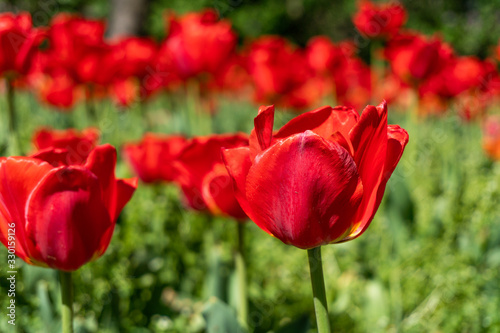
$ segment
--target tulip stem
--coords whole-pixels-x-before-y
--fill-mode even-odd
[[[61,304],[62,326],[62,333],[73,333],[73,294],[72,277],[71,272],[59,271],[60,280],[61,288]]]
[[[9,142],[10,148],[9,155],[22,155],[22,151],[18,134],[17,129],[17,121],[15,103],[14,92],[15,94],[12,79],[7,78],[6,82],[7,96],[7,104],[9,123]]]
[[[236,272],[237,276],[238,292],[238,318],[242,326],[246,328],[247,327],[248,313],[248,298],[247,294],[246,273],[246,267],[244,251],[244,233],[245,223],[237,222],[238,241],[238,245],[237,250],[235,257]]]
[[[94,88],[88,84],[87,88],[85,105],[86,107],[88,119],[93,125],[97,125],[97,115],[94,102]]]
[[[318,333],[331,333],[330,326],[325,288],[320,247],[318,247],[307,250],[309,262],[310,272],[313,294],[313,298],[315,310]]]

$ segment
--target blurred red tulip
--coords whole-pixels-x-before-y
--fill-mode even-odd
[[[358,11],[353,18],[354,24],[360,33],[370,38],[389,38],[397,34],[402,25],[407,21],[407,14],[403,6],[399,2],[392,3],[376,4],[367,0],[363,0],[359,2]]]
[[[443,68],[439,71],[437,71],[426,81],[421,85],[419,91],[421,95],[430,94],[435,94],[445,98],[452,98],[467,90],[475,88],[480,86],[482,82],[486,82],[485,77],[487,73],[486,68],[480,60],[474,57],[457,57],[449,60]]]
[[[176,166],[179,172],[176,181],[182,189],[188,204],[193,209],[203,211],[208,210],[211,214],[218,215],[226,215],[241,220],[246,219],[246,215],[241,208],[234,195],[231,181],[222,161],[221,152],[221,148],[230,148],[243,147],[248,145],[248,139],[246,135],[240,134],[234,135],[213,135],[209,137],[203,137],[193,138],[180,154],[176,161]]]
[[[333,73],[337,101],[346,106],[354,108],[361,108],[367,105],[370,99],[372,86],[371,73],[370,67],[357,58],[350,58],[343,66]]]
[[[430,38],[414,33],[405,33],[397,36],[389,42],[384,51],[385,55],[391,66],[392,71],[404,82],[416,86],[421,82],[427,79],[439,71],[444,67],[453,56],[453,52],[450,46],[442,42],[436,37]]]
[[[145,99],[162,87],[165,83],[165,78],[159,70],[156,65],[158,50],[156,43],[152,40],[148,38],[129,37],[122,39],[111,46],[109,56],[107,62],[110,67],[109,71],[112,73],[111,81],[113,97],[119,105],[126,106],[130,105],[134,100],[141,99]]]
[[[95,128],[87,128],[80,132],[74,129],[60,130],[56,130],[48,128],[40,128],[34,135],[32,140],[37,150],[43,150],[49,148],[58,148],[67,150],[69,157],[82,161],[86,160],[91,151],[95,148],[99,140],[99,131]],[[79,163],[71,163],[74,164],[81,164]]]
[[[214,89],[223,92],[228,92],[232,97],[239,96],[234,93],[240,93],[251,86],[251,78],[248,72],[246,64],[247,62],[247,56],[243,54],[234,54],[222,68],[216,73],[215,78],[211,83]]]
[[[114,172],[116,160],[116,151],[111,145],[105,145],[94,148],[83,165],[70,165],[63,163],[69,159],[62,157],[69,152],[62,149],[58,149],[27,157],[4,157],[0,158],[0,240],[7,247],[10,241],[8,229],[15,229],[15,244],[16,254],[29,264],[67,271],[73,271],[90,261],[97,259],[106,251],[112,236],[117,217],[124,206],[130,199],[136,187],[137,179],[116,179]],[[57,156],[57,160],[52,159]]]
[[[75,102],[77,94],[76,89],[77,85],[70,75],[63,70],[53,72],[50,76],[39,77],[39,82],[37,83],[38,91],[41,100],[62,110],[68,110]]]
[[[0,14],[0,75],[10,72],[24,74],[28,71],[31,64],[32,59],[37,48],[42,41],[43,33],[40,29],[33,29],[31,17],[29,13],[22,12],[21,14],[5,13]]]
[[[315,72],[309,65],[305,52],[295,48],[290,44],[284,38],[276,36],[266,36],[258,39],[251,44],[248,59],[248,69],[255,85],[255,101],[265,103],[273,103],[279,105],[298,109],[307,107],[315,103],[324,95],[326,86],[321,77],[315,76]]]
[[[483,134],[482,145],[485,152],[489,157],[495,160],[500,160],[500,116],[496,115],[494,116],[490,116],[485,119],[483,126]]]
[[[162,135],[147,133],[139,143],[126,143],[123,149],[124,158],[132,168],[134,172],[143,182],[148,183],[164,181],[172,181],[177,178],[177,171],[172,164],[176,160],[187,143],[187,139],[182,136],[168,135]]]
[[[212,10],[204,10],[206,11],[195,13],[190,13],[178,18],[172,13],[168,16],[168,22],[169,28],[168,35],[160,48],[160,57],[164,57],[163,62],[170,63],[172,69],[182,81],[204,73],[214,74],[222,67],[233,54],[237,40],[237,36],[232,30],[230,21],[224,20],[218,20],[217,14]]]
[[[352,56],[353,52],[350,45],[345,42],[338,44],[334,44],[327,36],[315,36],[309,41],[306,48],[306,55],[310,67],[318,73],[328,74],[339,70],[347,63],[348,59]]]
[[[376,107],[367,106],[360,117],[355,110],[345,107],[325,107],[299,115],[273,134],[274,107],[261,107],[255,121],[255,127],[250,136],[249,147],[223,150],[223,159],[234,185],[236,198],[245,212],[260,228],[284,242],[306,250],[322,245],[352,240],[362,234],[369,225],[382,199],[386,184],[401,156],[408,139],[408,132],[396,125],[387,125],[387,108],[385,102]]]

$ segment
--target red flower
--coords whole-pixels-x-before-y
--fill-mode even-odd
[[[212,74],[218,71],[232,55],[237,41],[237,35],[232,31],[230,22],[226,20],[218,20],[217,14],[212,10],[206,10],[200,13],[189,13],[179,18],[172,14],[168,17],[169,29],[168,35],[165,41],[161,44],[160,54],[170,62],[173,69],[180,78],[184,80],[198,75],[202,73],[208,73]]]
[[[187,200],[188,205],[193,209],[202,211],[206,210],[215,215],[227,215],[239,219],[245,219],[246,216],[234,196],[231,181],[222,161],[221,154],[221,148],[230,148],[243,147],[248,145],[248,140],[246,136],[242,134],[235,135],[215,135],[208,137],[194,138],[185,148],[177,159],[176,164],[179,174],[176,181],[182,189]]]
[[[308,61],[310,67],[314,69],[318,73],[323,74],[328,73],[332,73],[341,69],[347,62],[354,51],[351,50],[351,46],[345,42],[335,45],[327,36],[316,36],[309,41],[306,48],[306,54]]]
[[[74,159],[81,160],[79,161],[85,160],[98,143],[99,137],[99,131],[95,128],[89,128],[79,132],[74,129],[61,130],[57,130],[46,128],[41,128],[33,135],[33,143],[38,150],[43,150],[49,148],[56,148],[68,150],[68,156]]]
[[[124,157],[135,173],[143,182],[148,183],[163,181],[173,181],[177,176],[177,172],[173,165],[173,163],[180,154],[182,150],[186,145],[186,139],[182,136],[163,136],[147,133],[139,143],[129,143],[124,146],[123,151]]]
[[[32,59],[37,47],[42,40],[43,34],[41,30],[32,28],[32,22],[30,14],[24,12],[17,15],[10,13],[4,13],[0,15],[0,74],[11,71],[22,74],[26,74],[31,64]]]
[[[495,160],[500,160],[500,116],[490,116],[486,118],[486,119],[483,125],[483,136],[482,145],[485,152],[488,156]]]
[[[48,30],[49,43],[49,47],[40,58],[42,70],[43,72],[52,76],[65,72],[75,83],[89,83],[104,84],[108,83],[112,76],[110,64],[106,62],[109,58],[109,47],[104,41],[104,35],[105,27],[104,22],[97,20],[91,20],[79,16],[62,13],[54,17]]]
[[[397,36],[392,40],[388,44],[384,51],[385,55],[391,66],[393,72],[403,81],[410,84],[416,85],[433,75],[446,65],[453,55],[453,51],[449,45],[444,43],[438,37],[428,38],[422,35],[411,33],[406,33]]]
[[[136,179],[116,179],[114,172],[116,160],[116,151],[111,145],[103,145],[95,148],[90,154],[86,162],[81,165],[70,165],[63,163],[69,159],[62,157],[67,151],[59,149],[28,157],[0,157],[0,224],[0,240],[7,248],[13,240],[9,236],[8,229],[15,229],[15,246],[16,254],[29,264],[67,271],[76,270],[84,264],[101,256],[107,248],[111,239],[117,217],[136,189]]]
[[[387,125],[387,108],[384,102],[377,107],[367,106],[360,118],[355,110],[344,107],[325,107],[300,115],[289,122],[273,135],[274,107],[261,107],[255,121],[255,127],[250,137],[249,147],[223,150],[223,159],[234,185],[236,198],[245,212],[260,228],[284,242],[306,250],[325,244],[347,241],[360,236],[369,225],[382,199],[386,184],[401,156],[408,139],[408,132],[396,125]]]
[[[474,57],[457,57],[451,59],[437,72],[421,85],[419,91],[421,95],[434,94],[446,98],[454,97],[465,91],[475,88],[480,88],[480,84],[487,84],[487,71],[486,64]]]
[[[152,40],[147,38],[130,37],[121,40],[112,45],[110,51],[107,63],[110,68],[109,70],[112,74],[111,80],[113,96],[119,105],[128,105],[138,98],[146,98],[163,86],[165,78],[156,66],[158,52],[156,43]]]
[[[307,107],[313,104],[323,96],[324,92],[324,83],[319,76],[315,76],[315,72],[309,65],[306,53],[299,49],[294,48],[288,41],[281,37],[275,36],[266,36],[258,39],[251,44],[248,59],[248,69],[255,85],[255,100],[262,103],[271,103],[279,105],[298,109]]]
[[[398,3],[386,3],[377,5],[370,1],[362,0],[360,4],[358,11],[354,16],[353,21],[356,27],[362,34],[372,38],[389,38],[397,34],[402,25],[407,21],[407,14],[403,6]]]
[[[364,106],[369,102],[371,95],[372,84],[370,67],[364,63],[358,58],[353,57],[347,60],[345,64],[336,71],[332,73],[335,85],[335,90],[337,101],[349,107],[360,108]]]
[[[39,90],[39,95],[41,100],[49,104],[62,109],[69,109],[74,104],[76,97],[76,84],[69,74],[63,70],[53,71],[52,75],[41,78],[37,84],[36,84]]]

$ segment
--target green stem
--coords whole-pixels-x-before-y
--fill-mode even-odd
[[[7,104],[9,123],[9,144],[10,148],[9,155],[22,155],[22,150],[17,129],[17,122],[14,93],[15,95],[13,84],[11,78],[7,78],[6,82],[7,90]]]
[[[71,272],[59,271],[60,280],[61,286],[61,303],[62,325],[62,333],[73,333],[73,294],[72,277]]]
[[[237,251],[235,257],[235,261],[237,278],[238,292],[238,318],[242,326],[246,328],[247,327],[248,313],[248,298],[247,294],[246,271],[244,245],[244,233],[245,223],[237,222],[238,240],[238,246]]]
[[[372,103],[378,103],[381,101],[375,101],[375,88],[383,77],[384,75],[384,61],[377,56],[377,52],[382,48],[381,42],[378,40],[371,40],[370,51],[370,56],[371,78],[371,97]]]
[[[88,89],[85,103],[87,112],[88,120],[92,125],[97,125],[97,115],[94,102],[94,90],[92,86],[88,85],[87,88]]]
[[[220,246],[214,234],[213,222],[210,216],[206,214],[207,218],[207,231],[205,232],[204,239],[205,255],[207,266],[207,271],[205,283],[205,297],[207,298],[216,297],[222,300],[225,300],[225,285],[223,279],[223,273],[221,268],[222,262],[222,255]]]
[[[308,254],[309,263],[313,294],[314,305],[315,309],[318,333],[331,333],[328,314],[328,310],[325,289],[321,256],[321,248],[319,247],[307,250]]]
[[[208,135],[212,133],[212,116],[209,111],[203,109],[201,93],[200,88],[200,82],[192,79],[187,82],[186,87],[186,93],[188,113],[188,122],[190,126],[190,133],[192,136],[201,135]]]

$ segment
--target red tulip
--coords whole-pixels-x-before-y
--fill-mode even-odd
[[[38,92],[41,100],[49,104],[59,108],[68,110],[74,103],[77,95],[76,90],[76,83],[68,73],[63,70],[53,72],[51,75],[42,78],[37,85],[39,90]]]
[[[134,172],[143,182],[148,183],[163,181],[172,181],[177,178],[177,172],[172,163],[178,158],[183,148],[186,146],[187,140],[182,136],[165,136],[149,133],[148,132],[139,143],[129,143],[124,146],[123,150],[124,158],[134,171]]]
[[[355,108],[360,108],[364,106],[369,102],[371,94],[372,84],[370,67],[364,63],[358,58],[353,58],[348,59],[343,66],[336,71],[332,73],[335,85],[335,91],[337,100],[344,105]]]
[[[42,40],[43,34],[41,30],[32,28],[32,22],[30,14],[24,12],[17,15],[10,13],[4,13],[0,15],[0,75],[9,72],[13,72],[22,74],[26,74],[31,64],[32,59],[36,49]]]
[[[392,71],[403,81],[410,84],[416,85],[433,75],[446,65],[453,55],[451,47],[436,37],[430,38],[414,33],[405,33],[397,36],[392,40],[388,44],[384,51],[385,55],[391,66]]]
[[[306,54],[308,61],[310,67],[314,69],[318,73],[331,73],[340,70],[345,65],[352,54],[350,51],[351,46],[344,42],[340,44],[334,44],[327,36],[316,36],[309,41],[306,50]]]
[[[255,100],[259,102],[270,103],[299,109],[307,107],[315,103],[323,96],[325,89],[324,83],[320,77],[316,76],[314,70],[310,67],[306,53],[299,49],[294,48],[288,41],[281,37],[275,36],[264,36],[253,42],[250,46],[250,50],[248,58],[248,69],[255,85]]]
[[[232,55],[237,41],[237,35],[232,31],[230,22],[226,20],[218,20],[217,14],[211,10],[206,10],[199,13],[189,13],[179,18],[172,14],[168,17],[169,29],[168,36],[161,46],[160,55],[171,62],[172,68],[181,79],[185,80],[203,73],[208,73],[212,74],[218,71]]]
[[[475,88],[479,88],[482,83],[486,83],[487,69],[485,64],[475,57],[457,57],[449,60],[444,66],[421,85],[419,91],[421,95],[430,94],[434,94],[446,98],[454,97],[465,91]]]
[[[489,157],[495,160],[500,160],[500,116],[491,116],[485,119],[483,126],[483,136],[482,145],[485,152]]]
[[[246,136],[242,134],[236,135],[215,135],[208,137],[194,138],[184,149],[176,161],[176,166],[179,172],[176,182],[179,184],[183,191],[188,204],[192,209],[203,211],[207,210],[214,215],[227,215],[241,220],[247,217],[236,200],[233,191],[231,181],[222,161],[221,154],[221,148],[233,148],[247,146],[249,141]]]
[[[125,106],[129,105],[138,98],[146,98],[163,86],[165,77],[165,73],[161,73],[156,66],[158,52],[156,43],[152,40],[147,38],[129,37],[120,40],[112,45],[109,53],[109,57],[106,61],[110,68],[109,71],[112,75],[111,80],[113,97],[115,98],[119,105]]]
[[[397,3],[387,3],[378,5],[370,1],[362,0],[360,4],[358,11],[354,17],[353,21],[357,29],[364,35],[371,38],[389,38],[397,34],[402,25],[407,21],[407,14],[403,6]]]
[[[79,132],[73,129],[61,130],[57,130],[46,128],[41,128],[33,135],[33,143],[38,150],[43,150],[49,148],[58,148],[67,150],[70,157],[77,160],[84,161],[97,144],[99,139],[99,131],[95,128],[89,128]]]
[[[29,157],[0,157],[0,224],[0,241],[7,247],[11,241],[7,230],[15,228],[15,249],[18,256],[29,264],[67,271],[76,270],[84,264],[99,257],[106,251],[112,236],[117,217],[124,206],[130,199],[136,187],[137,179],[116,179],[114,172],[116,160],[116,151],[111,145],[105,145],[94,148],[83,165],[66,165],[64,155],[67,151],[61,149],[49,151]]]
[[[396,125],[387,125],[387,108],[385,102],[376,107],[367,106],[360,117],[355,110],[344,107],[325,107],[300,115],[289,122],[273,135],[274,107],[261,107],[255,121],[255,127],[250,137],[249,147],[223,150],[223,159],[234,185],[236,198],[245,212],[260,228],[284,242],[306,250],[322,245],[351,240],[361,235],[369,225],[382,199],[386,184],[401,156],[408,139],[408,132]]]

